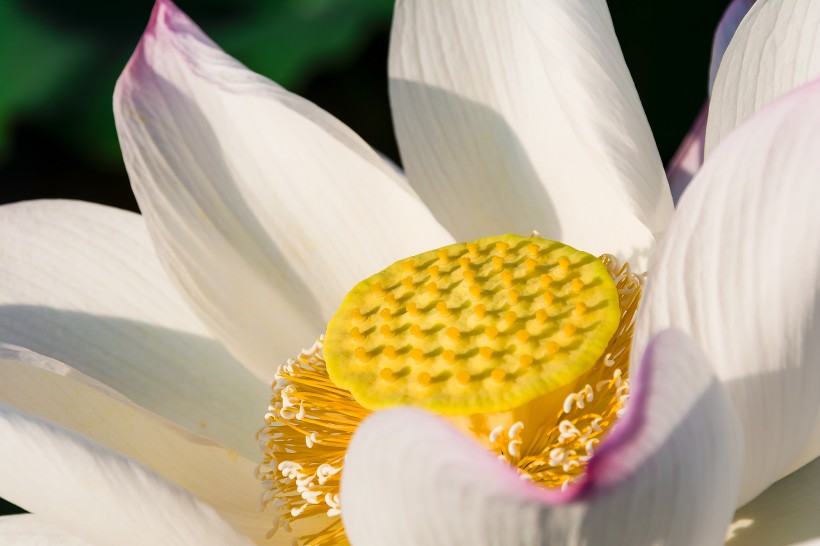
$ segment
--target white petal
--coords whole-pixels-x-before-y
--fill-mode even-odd
[[[756,0],[732,0],[725,11],[719,23],[714,35],[710,65],[709,80],[709,90],[713,88],[717,72],[723,57],[738,27],[745,16],[753,6]]]
[[[125,545],[166,545],[189,544],[207,545],[250,544],[249,540],[236,532],[210,507],[179,487],[168,482],[142,465],[102,447],[75,433],[4,406],[0,404],[0,461],[0,495],[23,507],[73,535],[93,543]]]
[[[803,446],[820,409],[820,217],[816,211],[820,196],[820,161],[820,83],[812,83],[784,97],[740,127],[707,160],[681,200],[674,220],[656,255],[650,273],[648,292],[641,303],[634,350],[658,330],[674,325],[689,333],[710,357],[735,406],[745,431],[747,461],[740,502],[749,501],[785,472]]]
[[[271,379],[277,365],[316,339],[346,293],[359,281],[399,259],[453,241],[396,172],[348,128],[322,110],[247,69],[216,46],[206,35],[168,0],[158,0],[145,34],[116,86],[114,107],[119,137],[132,184],[161,260],[205,323],[260,377]]]
[[[269,387],[245,370],[204,328],[173,289],[154,254],[142,217],[133,213],[89,203],[66,201],[38,201],[0,206],[0,341],[17,344],[64,362],[123,393],[140,405],[173,421],[191,431],[216,440],[248,456],[258,453],[252,436],[259,427]]]
[[[716,77],[712,91],[704,154],[708,157],[728,134],[744,120],[781,95],[820,76],[820,40],[816,39],[820,29],[820,4],[814,0],[758,1],[743,19],[725,53]]]
[[[0,544],[8,546],[88,546],[87,542],[70,535],[50,524],[38,516],[31,514],[18,514],[20,515],[4,516],[0,517]]]
[[[389,61],[391,102],[402,156],[410,182],[444,225],[459,241],[508,232],[528,234],[535,228],[544,235],[595,253],[610,252],[634,259],[635,254],[647,252],[672,215],[672,202],[654,140],[620,49],[605,0],[525,0],[500,2],[493,0],[402,0],[396,4]]]
[[[704,159],[704,150],[707,116],[709,106],[708,101],[699,113],[691,129],[684,139],[667,167],[667,174],[674,203],[678,202],[680,197],[694,175],[701,166]],[[746,14],[754,4],[756,0],[732,0],[723,15],[716,29],[713,41],[709,78],[709,89],[711,93],[716,73],[724,54],[738,26]]]
[[[820,458],[796,472],[773,485],[757,498],[737,511],[732,528],[732,538],[726,542],[728,546],[764,546],[815,545],[820,544],[820,520],[817,516],[817,511],[820,504]]]
[[[703,163],[704,155],[704,141],[708,108],[708,103],[702,108],[689,131],[667,167],[667,175],[673,199],[676,204],[679,200],[681,195]]]
[[[52,422],[87,437],[102,449],[111,450],[140,462],[159,474],[162,478],[183,488],[215,508],[224,519],[248,536],[261,541],[273,522],[260,511],[258,499],[263,489],[254,476],[255,463],[231,451],[185,431],[143,410],[115,391],[63,364],[22,349],[0,346],[0,403]],[[28,502],[42,502],[37,495],[49,497],[53,503],[62,498],[58,494],[29,484],[33,496],[7,495],[4,478],[0,478],[0,495],[28,510],[37,512],[39,506]],[[45,480],[54,480],[60,472],[71,473],[71,468],[60,470],[43,463],[40,468]],[[52,447],[41,455],[60,460],[59,465],[71,463],[71,458]],[[0,472],[10,472],[9,463],[20,451],[8,451],[0,457]],[[244,400],[249,405],[264,408],[265,400]]]
[[[710,545],[722,543],[733,509],[740,473],[740,430],[724,393],[701,352],[682,334],[672,331],[659,335],[647,353],[627,413],[591,459],[585,481],[562,492],[540,488],[519,478],[517,473],[438,417],[413,409],[398,409],[377,413],[362,424],[349,447],[342,479],[342,515],[348,536],[355,545],[386,544],[450,544],[491,545],[582,544],[590,546],[620,544]]]

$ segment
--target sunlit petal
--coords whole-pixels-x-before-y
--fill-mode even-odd
[[[636,256],[645,257],[672,215],[672,201],[654,140],[620,49],[604,0],[511,1],[477,0],[402,0],[396,4],[389,61],[391,103],[402,156],[410,182],[444,225],[460,241],[510,232],[526,235],[535,228],[548,237],[594,253],[613,252],[639,266]]]
[[[249,540],[235,531],[210,507],[180,487],[167,481],[141,464],[99,445],[76,433],[0,404],[0,461],[0,495],[26,509],[37,514],[70,534],[97,544],[138,545],[150,544],[161,545],[193,544],[218,546],[250,544]]]
[[[78,201],[35,201],[0,206],[0,341],[16,344],[59,360],[112,387],[145,408],[179,424],[190,431],[206,436],[249,456],[257,454],[253,435],[259,424],[259,409],[247,404],[248,399],[265,400],[267,385],[250,374],[210,335],[171,286],[155,256],[142,217],[126,211]]]
[[[69,535],[45,521],[41,517],[31,514],[20,514],[18,515],[4,516],[0,517],[0,543],[10,546],[89,546],[88,542]]]
[[[345,294],[356,282],[405,256],[452,241],[398,174],[348,128],[321,109],[245,68],[218,48],[203,32],[168,0],[159,0],[140,43],[117,84],[113,106],[120,140],[131,182],[162,262],[196,312],[241,361],[262,378],[270,379],[277,365],[319,333]]]
[[[258,500],[261,489],[254,476],[255,463],[227,449],[184,431],[143,410],[115,391],[61,363],[19,348],[0,346],[0,404],[49,421],[86,437],[102,450],[116,452],[140,462],[166,480],[185,489],[200,499],[207,502],[226,520],[243,533],[261,541],[271,524],[260,511]],[[58,473],[73,474],[72,479],[81,480],[87,460],[67,458],[53,446],[36,456],[59,458],[64,468],[47,470],[41,481],[45,482]],[[14,467],[16,458],[25,457],[25,452],[12,446],[0,457],[2,472]],[[20,504],[18,499],[39,501],[39,497],[19,496],[8,496],[0,477],[0,497],[5,497],[29,510],[38,511],[40,505]],[[60,497],[56,492],[40,493],[53,500]],[[38,482],[32,480],[30,487],[36,491]],[[252,407],[253,401],[245,400]]]
[[[781,95],[820,76],[820,41],[816,38],[820,30],[820,4],[814,0],[758,1],[751,9],[738,28],[725,53],[714,81],[711,98],[705,145],[705,156],[709,156],[729,133],[743,121]]]

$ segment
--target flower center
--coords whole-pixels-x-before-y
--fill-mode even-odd
[[[310,518],[314,532],[300,539],[301,544],[332,544],[346,541],[340,519],[339,482],[345,451],[356,427],[371,411],[396,405],[416,405],[441,414],[519,470],[523,478],[547,487],[565,487],[580,476],[597,442],[623,410],[628,397],[628,367],[634,315],[644,280],[609,255],[598,258],[551,240],[505,235],[430,251],[399,262],[358,284],[347,296],[318,343],[278,369],[265,427],[258,433],[265,457],[257,472],[264,485],[263,504],[274,506],[275,529]]]
[[[395,264],[358,284],[347,296],[329,324],[323,352],[332,382],[348,390],[363,407],[373,410],[402,404],[419,406],[442,414],[463,415],[511,410],[539,396],[571,383],[596,362],[614,333],[620,319],[617,290],[603,263],[590,255],[554,241],[505,235],[430,251]]]

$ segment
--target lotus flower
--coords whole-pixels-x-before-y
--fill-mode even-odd
[[[34,514],[0,518],[1,542],[25,540],[74,544],[265,544],[272,516],[260,510],[256,440],[276,368],[322,333],[342,299],[358,282],[409,256],[455,243],[532,230],[596,255],[610,253],[641,270],[649,259],[648,287],[635,323],[630,372],[633,389],[624,413],[588,459],[582,479],[561,492],[521,480],[518,472],[446,420],[418,408],[395,408],[377,412],[357,427],[345,455],[339,499],[346,538],[355,544],[720,544],[731,523],[729,544],[809,544],[820,535],[815,513],[820,472],[820,379],[818,322],[820,126],[820,57],[815,53],[820,7],[810,0],[758,1],[742,21],[717,70],[705,130],[705,158],[674,211],[666,177],[603,0],[472,1],[400,0],[396,6],[390,56],[390,96],[407,179],[335,118],[246,69],[220,49],[168,0],[159,0],[141,42],[116,86],[114,108],[126,164],[143,216],[80,202],[40,201],[1,207],[0,368],[0,495]],[[325,524],[317,517],[296,521],[294,533],[308,538]],[[291,537],[276,533],[272,543],[288,543]]]

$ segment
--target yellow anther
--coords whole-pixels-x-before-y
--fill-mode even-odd
[[[435,282],[430,282],[426,287],[427,292],[433,297],[438,297],[440,296],[440,292]]]
[[[547,289],[552,284],[553,280],[548,274],[541,274],[539,277],[540,282],[541,286],[543,289]]]
[[[388,358],[392,360],[395,360],[398,356],[397,352],[394,346],[390,345],[386,345],[383,351],[383,354]]]
[[[386,321],[391,320],[392,316],[391,310],[387,308],[383,308],[379,313],[379,315],[382,319]]]
[[[449,254],[447,248],[443,248],[436,251],[436,255],[440,261],[445,263],[449,262]]]
[[[434,264],[435,265],[430,266],[427,271],[432,279],[437,280],[440,278],[440,268],[439,266]]]
[[[479,319],[483,319],[486,315],[486,306],[483,304],[478,304],[473,307],[473,311]]]
[[[384,297],[386,293],[386,292],[381,283],[374,283],[372,287],[374,294],[378,297]]]
[[[561,269],[565,272],[569,270],[571,263],[570,259],[565,256],[562,256],[558,258],[558,264]]]
[[[499,256],[493,256],[491,259],[492,263],[496,270],[500,270],[503,268],[504,264],[504,258]]]
[[[415,284],[412,276],[405,276],[401,281],[402,285],[407,289],[410,290],[414,288]]]
[[[514,279],[514,275],[512,271],[507,270],[502,272],[501,276],[503,284],[508,287],[512,286]]]
[[[520,299],[520,293],[518,290],[512,289],[509,292],[509,299],[511,304],[514,305],[518,304]]]
[[[519,342],[524,343],[525,343],[529,340],[530,336],[529,332],[526,329],[522,329],[517,332],[516,333],[516,337]]]
[[[471,377],[470,373],[465,370],[461,370],[455,374],[455,377],[458,382],[463,385],[467,385],[470,381]]]
[[[506,377],[506,373],[504,370],[496,368],[491,372],[491,376],[494,381],[498,383],[502,383],[505,379]]]
[[[537,267],[538,263],[536,259],[530,258],[526,258],[525,263],[527,272],[531,273],[535,271]]]
[[[484,331],[484,333],[488,338],[492,340],[496,338],[498,336],[499,332],[498,328],[497,328],[493,326],[487,326]]]
[[[586,304],[582,302],[578,302],[575,307],[574,314],[577,316],[581,316],[585,314],[587,310],[587,306]]]
[[[552,305],[554,301],[554,294],[550,292],[546,292],[545,294],[544,292],[543,299],[544,303],[548,306]]]
[[[392,382],[396,380],[396,376],[392,369],[388,368],[383,368],[379,370],[379,375],[381,379],[388,382]]]
[[[414,272],[416,268],[414,261],[415,260],[405,260],[402,265],[403,269],[407,272]]]
[[[383,324],[380,328],[380,333],[384,336],[388,338],[394,338],[396,334],[395,333],[388,324]]]
[[[471,256],[476,257],[479,253],[479,245],[476,243],[467,243],[466,247]]]
[[[541,324],[542,324],[546,323],[548,318],[548,314],[545,310],[541,309],[537,310],[535,316],[537,322]]]
[[[452,315],[452,312],[445,302],[439,301],[436,305],[436,311],[444,317],[448,317]]]
[[[354,340],[359,341],[363,340],[365,337],[358,327],[353,327],[350,331],[350,335]]]
[[[579,293],[583,290],[584,286],[583,282],[580,278],[576,278],[571,281],[572,288],[575,293]]]
[[[522,367],[528,367],[532,364],[534,360],[532,356],[525,354],[526,355],[521,355],[519,358],[519,362]]]
[[[455,352],[456,351],[451,350],[447,350],[443,351],[442,356],[447,362],[453,364],[456,360],[457,356]]]
[[[420,362],[420,361],[424,360],[424,353],[422,349],[418,348],[414,348],[410,350],[409,356],[413,359]]]
[[[458,259],[458,263],[462,270],[468,270],[470,266],[470,259],[466,257],[462,257]]]
[[[509,248],[509,244],[505,242],[499,242],[497,243],[496,244],[496,249],[501,256],[505,256],[506,255]]]
[[[504,313],[504,319],[508,325],[512,325],[513,324],[517,321],[518,317],[516,313],[511,310]]]
[[[430,385],[432,381],[432,378],[430,374],[426,372],[422,372],[417,375],[417,380],[420,385],[425,386],[425,387]]]
[[[449,338],[454,341],[457,341],[461,339],[461,333],[459,329],[455,327],[448,327],[445,332],[448,338]]]
[[[476,281],[476,272],[472,270],[468,270],[463,272],[463,278],[467,281],[473,283]]]
[[[420,315],[420,311],[417,306],[416,302],[411,301],[407,304],[406,308],[408,313],[413,316],[418,316]]]
[[[533,243],[529,245],[528,246],[528,250],[529,254],[533,257],[537,257],[540,251],[540,246],[537,244]]]
[[[396,294],[390,293],[385,296],[385,302],[389,305],[395,307],[399,305],[399,303],[395,295]]]
[[[371,360],[371,355],[362,347],[357,347],[354,353],[356,358],[364,362],[367,362]]]
[[[410,328],[410,332],[414,337],[419,338],[424,338],[425,334],[421,327],[417,324],[413,324]]]
[[[563,331],[565,335],[569,337],[574,335],[576,333],[577,329],[575,325],[570,323],[566,323],[563,327]]]
[[[475,285],[470,286],[469,290],[472,297],[476,299],[479,299],[482,295],[483,291],[481,286],[477,284],[473,284]]]
[[[558,343],[554,341],[551,341],[546,344],[546,350],[549,355],[555,355],[560,349],[560,347]]]
[[[492,357],[494,353],[493,349],[489,347],[485,346],[484,346],[479,349],[479,353],[482,358],[486,360],[490,360]]]

